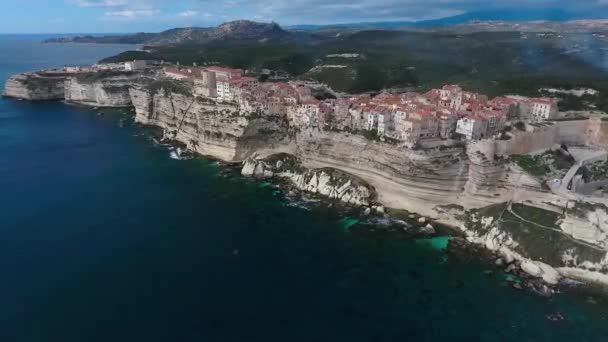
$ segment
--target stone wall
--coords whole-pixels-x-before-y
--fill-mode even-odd
[[[583,145],[586,143],[585,135],[588,121],[584,120],[571,121],[558,122],[550,126],[537,128],[532,132],[518,132],[509,140],[496,140],[496,155],[501,156],[507,156],[515,154],[527,154],[542,151],[551,148],[554,144]]]
[[[586,134],[587,144],[591,146],[604,148],[608,148],[608,121],[602,121],[601,118],[596,116],[589,119]]]

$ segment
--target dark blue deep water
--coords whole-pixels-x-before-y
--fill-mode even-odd
[[[117,125],[125,113],[113,112],[99,117],[93,111],[54,102],[38,103],[0,99],[0,341],[351,341],[608,341],[607,301],[601,296],[569,290],[550,300],[519,292],[507,286],[502,275],[485,276],[484,271],[492,267],[483,261],[461,262],[418,242],[378,229],[345,229],[339,212],[313,205],[307,210],[291,206],[276,189],[235,176],[225,177],[225,168],[210,160],[198,159],[183,161],[171,159],[166,148],[154,145],[139,127]],[[126,48],[100,45],[39,45],[40,36],[0,36],[0,83],[13,73],[50,66],[90,63]],[[568,320],[554,323],[545,316],[559,310]]]

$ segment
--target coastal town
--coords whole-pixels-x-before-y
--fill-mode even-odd
[[[256,113],[266,115],[285,115],[292,127],[317,127],[352,131],[366,131],[375,133],[379,139],[397,141],[403,145],[411,147],[421,142],[437,140],[456,139],[471,141],[501,136],[513,121],[535,123],[558,118],[558,99],[545,97],[529,98],[515,95],[490,98],[483,94],[466,91],[457,85],[446,85],[439,89],[432,89],[424,93],[408,92],[401,93],[383,92],[374,96],[367,94],[357,95],[341,94],[324,99],[317,99],[312,92],[320,85],[302,81],[278,82],[259,82],[257,78],[245,76],[244,70],[219,66],[199,67],[157,66],[142,59],[130,62],[89,66],[67,66],[61,71],[67,73],[87,73],[108,70],[120,70],[135,72],[154,67],[164,77],[192,83],[194,95],[215,100],[220,103],[236,103],[243,114]]]
[[[364,215],[386,215],[386,209],[407,211],[429,233],[437,223],[458,227],[469,241],[495,252],[499,263],[513,264],[515,259],[524,272],[554,286],[561,277],[583,278],[608,283],[605,271],[608,267],[608,176],[608,125],[605,114],[588,112],[576,117],[560,110],[558,97],[525,97],[514,94],[491,98],[453,84],[417,92],[391,90],[360,94],[339,93],[320,83],[303,79],[272,82],[253,72],[219,65],[183,66],[156,61],[135,60],[130,62],[75,66],[17,74],[6,82],[3,95],[24,100],[61,100],[98,109],[106,107],[131,108],[136,123],[162,129],[162,139],[180,144],[186,150],[242,166],[241,175],[263,179],[286,178],[298,189],[362,208]],[[535,240],[548,231],[557,232],[558,246],[537,246]],[[535,288],[543,293],[551,292],[542,286]],[[534,233],[521,235],[521,230]]]
[[[3,310],[0,342],[210,341],[245,342],[322,341],[376,342],[401,341],[510,341],[591,342],[608,340],[608,37],[608,0],[571,0],[291,1],[31,0],[7,2],[0,14],[0,210]]]
[[[243,76],[243,70],[223,67],[189,67],[185,68],[165,67],[162,71],[166,77],[194,82],[196,93],[201,96],[213,98],[221,102],[237,102],[244,113],[285,114],[293,127],[330,127],[335,129],[355,131],[364,130],[376,132],[378,136],[396,140],[410,146],[427,139],[449,139],[457,137],[467,140],[476,140],[492,137],[502,133],[507,123],[514,120],[537,122],[554,119],[558,114],[557,100],[553,98],[498,97],[491,99],[484,95],[465,91],[457,85],[446,85],[439,89],[434,89],[422,94],[413,92],[399,93],[382,93],[376,96],[367,95],[345,95],[330,99],[319,100],[314,97],[311,88],[304,82],[258,82],[256,78]]]

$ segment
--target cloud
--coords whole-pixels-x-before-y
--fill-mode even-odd
[[[188,10],[178,13],[178,16],[183,17],[190,17],[197,16],[199,12],[194,10]]]
[[[605,10],[608,0],[479,0],[298,0],[190,0],[186,1],[166,0],[65,0],[80,7],[106,8],[100,11],[102,20],[117,19],[153,18],[157,21],[155,27],[163,27],[178,26],[191,21],[198,25],[214,25],[226,21],[241,19],[250,19],[258,21],[275,21],[283,25],[302,24],[323,24],[382,21],[415,21],[444,18],[469,12],[492,11],[499,13],[503,10],[510,10],[524,14],[528,11],[539,13],[547,12],[547,16],[560,11],[577,14],[575,18],[585,18],[587,13],[596,14]]]
[[[230,18],[244,17],[249,18],[263,18],[263,20],[274,20],[283,24],[316,23],[334,23],[376,21],[415,21],[442,18],[466,13],[490,10],[498,12],[502,10],[511,10],[525,12],[531,10],[538,12],[547,11],[548,15],[552,11],[561,11],[569,13],[592,13],[593,9],[608,2],[608,0],[508,0],[395,0],[334,0],[330,2],[326,0],[228,0],[224,1],[214,0],[199,0],[199,4],[204,4],[205,8],[215,8],[218,14],[226,15]]]
[[[73,1],[77,6],[82,7],[119,7],[128,5],[128,2],[125,0],[75,0]]]
[[[145,17],[151,17],[160,14],[160,10],[156,9],[127,9],[123,10],[106,12],[104,17],[108,18],[129,19],[133,19]]]

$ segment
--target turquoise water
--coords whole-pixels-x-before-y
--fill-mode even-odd
[[[437,236],[439,237],[435,237],[426,239],[421,239],[415,240],[418,244],[437,251],[444,251],[447,249],[450,237],[448,236]]]
[[[166,147],[154,146],[138,127],[117,125],[124,114],[115,112],[100,116],[89,110],[53,102],[37,103],[1,99],[0,112],[0,341],[457,341],[603,341],[608,335],[606,298],[568,290],[548,301],[507,287],[505,276],[497,272],[490,276],[483,272],[492,268],[483,260],[464,262],[448,258],[441,238],[423,243],[379,227],[372,230],[353,222],[351,213],[328,209],[317,203],[306,210],[290,204],[273,186],[246,180],[206,159],[173,160]],[[0,81],[13,72],[68,63],[89,63],[123,48],[107,46],[39,45],[37,37],[0,37]],[[560,311],[568,320],[554,323],[546,317]]]

